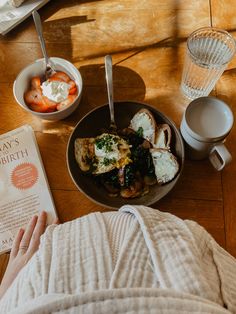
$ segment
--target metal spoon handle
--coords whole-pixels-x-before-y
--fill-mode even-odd
[[[44,58],[45,58],[46,64],[47,65],[49,65],[50,64],[48,56],[46,50],[45,42],[43,37],[42,26],[41,19],[39,13],[37,11],[33,11],[32,13],[36,29],[40,43]]]
[[[112,67],[112,58],[110,55],[106,55],[105,58],[105,65],[106,79],[108,95],[108,99],[110,111],[111,126],[116,127],[114,115],[114,111],[113,94],[113,86]]]

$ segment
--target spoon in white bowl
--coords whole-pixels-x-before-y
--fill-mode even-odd
[[[41,19],[39,14],[37,11],[33,11],[32,14],[34,21],[36,29],[40,43],[42,51],[45,61],[46,66],[45,73],[46,80],[52,75],[57,72],[54,69],[52,64],[51,63],[50,59],[47,54],[46,49],[45,42],[43,36]]]
[[[112,133],[116,133],[117,129],[116,122],[115,124],[114,111],[113,92],[113,86],[112,67],[112,58],[110,55],[106,55],[105,58],[105,64],[106,80],[107,86],[108,98],[110,114],[110,125],[109,129]]]

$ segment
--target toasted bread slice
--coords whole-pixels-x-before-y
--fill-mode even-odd
[[[75,157],[78,164],[81,170],[86,172],[90,170],[93,159],[95,155],[94,148],[95,138],[77,138],[75,141]]]
[[[176,158],[169,150],[165,149],[158,148],[158,149],[154,148],[149,150],[151,154],[155,170],[155,174],[157,179],[158,184],[163,184],[168,182],[172,180],[175,176],[179,170],[179,166],[178,162]]]
[[[167,124],[162,124],[158,125],[155,139],[155,143],[153,145],[154,148],[159,148],[170,149],[171,135],[171,129],[169,125]]]
[[[152,144],[155,143],[156,134],[157,128],[156,122],[152,114],[149,110],[145,109],[141,109],[134,115],[130,122],[130,126],[129,127],[135,131],[141,133],[142,137],[152,143]]]

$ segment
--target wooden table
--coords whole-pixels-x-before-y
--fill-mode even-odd
[[[69,175],[66,164],[66,149],[69,136],[78,120],[94,107],[107,103],[107,96],[103,64],[105,54],[112,54],[114,66],[114,88],[115,100],[135,100],[151,104],[171,118],[179,128],[182,115],[189,102],[182,95],[179,89],[187,35],[197,28],[210,25],[226,29],[234,36],[236,32],[236,24],[234,10],[236,0],[183,1],[167,0],[116,0],[92,1],[58,0],[51,1],[39,11],[43,21],[44,33],[49,55],[65,58],[72,62],[81,72],[84,84],[83,96],[79,108],[67,119],[57,122],[50,122],[41,120],[24,111],[17,105],[12,92],[12,85],[16,76],[22,68],[42,56],[34,25],[31,17],[0,40],[0,132],[3,133],[27,123],[34,128],[60,220],[64,222],[94,211],[103,211],[108,210],[93,203],[77,190]],[[208,161],[195,161],[186,160],[182,177],[174,189],[164,198],[152,207],[172,213],[182,218],[195,220],[209,231],[219,244],[236,257],[236,205],[236,145],[236,128],[234,127],[227,141],[227,145],[233,156],[233,161],[221,172],[215,171]],[[228,103],[233,111],[236,112],[236,59],[235,57],[217,84],[213,94]],[[4,272],[8,258],[8,254],[0,256],[0,279]]]

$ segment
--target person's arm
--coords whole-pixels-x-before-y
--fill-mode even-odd
[[[21,228],[18,232],[17,236],[15,237],[11,251],[8,265],[0,286],[0,300],[16,277],[20,271],[27,263],[38,249],[41,235],[43,234],[46,228],[47,215],[46,212],[41,212],[39,216],[33,216],[27,226],[25,230]],[[54,222],[54,223],[58,223],[58,220]]]

